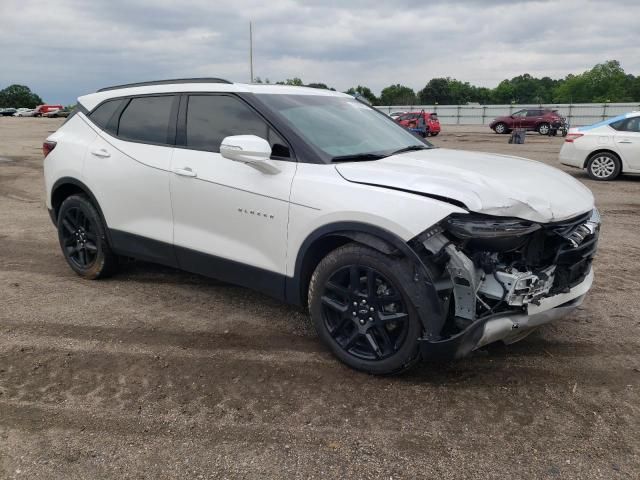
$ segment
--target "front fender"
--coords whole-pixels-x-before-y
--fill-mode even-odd
[[[338,222],[331,224],[325,225],[317,229],[306,238],[296,256],[294,276],[286,278],[286,297],[288,302],[298,305],[302,304],[305,297],[304,289],[308,287],[305,272],[305,260],[316,244],[330,237],[344,237],[356,242],[361,243],[389,255],[397,256],[399,261],[405,261],[409,262],[413,271],[413,284],[408,286],[407,293],[416,309],[422,324],[426,339],[436,338],[442,327],[446,314],[443,310],[431,273],[419,256],[403,239],[393,233],[374,225],[355,222]]]

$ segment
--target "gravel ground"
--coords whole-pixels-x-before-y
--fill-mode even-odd
[[[612,183],[595,183],[578,170],[566,170],[594,191],[604,223],[594,286],[583,306],[568,318],[543,328],[515,346],[492,346],[454,363],[425,365],[401,377],[379,378],[357,373],[337,362],[318,341],[304,313],[246,289],[144,263],[133,263],[112,279],[93,282],[81,280],[65,264],[44,205],[41,140],[61,123],[59,119],[0,118],[0,477],[36,479],[103,478],[426,478],[449,479],[561,478],[640,479],[640,245],[640,177],[626,177]],[[525,145],[515,145],[481,127],[447,126],[434,141],[438,146],[519,155],[555,165],[562,139],[528,135]]]

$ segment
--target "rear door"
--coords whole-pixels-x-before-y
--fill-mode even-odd
[[[624,161],[629,169],[640,170],[640,116],[626,119],[622,122],[618,122],[617,132],[615,135],[615,143]]]
[[[179,97],[175,95],[154,95],[112,100],[103,104],[91,113],[90,117],[100,128],[96,128],[97,136],[89,149],[84,168],[86,182],[98,200],[111,234],[112,245],[117,252],[160,263],[175,265],[172,245],[173,235],[172,217],[169,185],[171,160],[175,135],[175,122]]]
[[[174,241],[179,265],[186,270],[212,276],[267,292],[278,296],[283,294],[285,270],[290,187],[296,170],[296,164],[291,157],[289,146],[273,127],[251,107],[240,98],[229,94],[191,94],[182,96],[177,145],[172,161],[171,192],[174,220]],[[224,136],[252,134],[265,139],[272,145],[271,163],[278,168],[278,173],[264,173],[249,165],[223,158],[218,151]]]

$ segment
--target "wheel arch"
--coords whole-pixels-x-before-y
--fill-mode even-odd
[[[331,251],[349,242],[356,242],[374,249],[384,254],[396,256],[400,258],[408,258],[414,265],[417,277],[422,277],[428,284],[433,282],[417,253],[400,237],[394,233],[375,225],[357,222],[335,222],[318,228],[308,235],[301,245],[296,256],[293,277],[287,278],[286,287],[286,298],[289,303],[301,306],[306,305],[309,282],[314,271],[320,261]]]
[[[76,194],[85,194],[90,200],[95,207],[105,228],[109,243],[111,244],[111,239],[109,233],[109,229],[100,205],[95,196],[89,187],[81,181],[72,177],[62,177],[55,182],[51,190],[51,216],[52,220],[56,226],[60,207],[63,201],[70,196]]]
[[[621,173],[623,172],[624,166],[622,159],[618,153],[611,149],[607,148],[599,148],[588,153],[584,160],[582,168],[586,168],[589,161],[592,157],[598,154],[607,153],[611,154],[617,158],[620,163]]]

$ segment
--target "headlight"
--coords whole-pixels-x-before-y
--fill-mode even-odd
[[[493,238],[516,237],[527,235],[541,228],[540,224],[518,219],[465,214],[463,215],[453,215],[446,219],[444,225],[445,229],[457,237],[462,239],[479,238]]]

